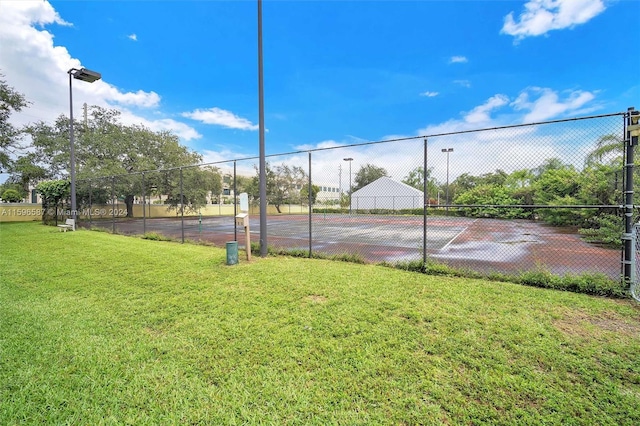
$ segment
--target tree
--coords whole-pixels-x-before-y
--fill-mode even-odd
[[[13,189],[7,189],[3,191],[5,192],[0,193],[0,199],[5,202],[12,203],[16,203],[22,201],[23,198],[19,192]]]
[[[20,191],[23,198],[27,197],[29,193],[29,188],[36,183],[44,179],[48,176],[47,170],[43,167],[37,164],[35,156],[32,152],[20,157],[10,165],[9,169],[12,176],[7,180],[20,186]]]
[[[0,196],[4,194],[5,191],[10,190],[14,191],[18,193],[20,197],[20,199],[24,199],[28,196],[28,192],[24,191],[21,184],[11,181],[11,177],[8,180],[1,184],[0,185]]]
[[[402,182],[419,190],[424,192],[424,185],[425,175],[423,167],[417,167],[409,172],[409,174],[404,178],[403,178]],[[432,169],[427,169],[426,177],[427,181],[427,193],[431,199],[437,194],[437,184],[434,178],[432,178]]]
[[[163,194],[172,195],[167,198],[173,207],[185,204],[194,209],[207,200],[202,195],[200,185],[207,181],[207,176],[198,176],[202,171],[196,168],[184,170],[189,183],[183,186],[184,192],[183,197],[175,196],[175,191],[179,186],[179,173],[174,172],[158,173],[149,173],[144,180],[144,189],[141,172],[145,171],[175,168],[192,165],[201,161],[201,156],[180,144],[178,137],[166,131],[153,131],[141,125],[124,125],[119,122],[120,113],[116,110],[111,110],[92,106],[86,125],[78,122],[73,123],[76,135],[75,150],[77,181],[87,181],[108,176],[118,176],[110,182],[102,181],[100,191],[109,194],[113,191],[115,196],[125,202],[127,209],[127,216],[133,216],[133,204],[136,197],[141,198],[143,191],[149,195],[153,188]],[[68,177],[69,159],[68,139],[69,123],[68,117],[60,116],[53,125],[42,122],[29,126],[28,131],[32,136],[37,160],[46,166],[50,175],[56,177]],[[90,195],[79,184],[78,198],[86,202]],[[214,190],[216,185],[210,186],[208,190]]]
[[[535,204],[566,206],[580,204],[579,199],[577,198],[580,187],[580,173],[576,171],[573,166],[559,164],[554,162],[552,167],[547,169],[542,172],[533,185],[535,189],[533,200]],[[583,219],[580,211],[576,209],[560,208],[546,208],[539,211],[539,216],[548,223],[558,226],[569,225],[578,225],[582,223]]]
[[[16,91],[2,79],[0,79],[0,169],[8,169],[12,162],[12,157],[22,148],[21,143],[22,130],[17,128],[8,121],[13,112],[19,112],[29,104],[22,94]]]
[[[511,190],[501,185],[482,184],[471,189],[456,197],[455,202],[457,204],[473,205],[475,204],[480,206],[461,209],[466,216],[480,217],[521,218],[527,216],[523,209],[511,207],[484,207],[487,205],[502,206],[506,206],[519,204],[517,199],[514,198]]]
[[[308,184],[304,185],[300,191],[301,202],[303,203],[309,199],[309,191]],[[317,196],[320,191],[320,187],[317,185],[312,184],[311,199],[311,203],[312,205],[316,203]]]
[[[244,192],[248,193],[248,195],[252,195],[251,187],[253,183],[253,178],[239,175],[236,175],[235,183],[235,187],[237,191],[236,196]]]
[[[473,176],[468,173],[463,173],[456,178],[451,184],[452,187],[455,188],[455,192],[461,193],[468,190],[472,189],[480,184],[480,178],[476,176]]]
[[[207,197],[209,194],[219,197],[222,189],[221,177],[218,168],[208,166],[203,168],[193,167],[185,168],[181,170],[173,171],[173,178],[169,180],[171,183],[165,185],[163,193],[168,196],[166,201],[177,213],[182,207],[189,211],[197,211],[199,207],[207,203]],[[180,174],[182,174],[182,193],[180,183]]]
[[[622,158],[624,154],[624,141],[618,136],[610,134],[600,137],[596,143],[596,148],[588,154],[585,163],[587,166],[595,164],[602,164],[600,163],[622,165]]]
[[[565,165],[560,159],[556,158],[551,158],[544,161],[542,165],[532,170],[532,171],[536,177],[542,176],[545,172],[553,170],[558,170],[565,169],[570,166]]]
[[[265,166],[267,203],[274,205],[278,213],[281,213],[282,204],[299,203],[301,199],[301,189],[308,184],[308,179],[304,170],[300,167],[283,164],[273,167],[268,162]],[[259,200],[259,170],[256,166],[257,175],[253,177],[253,180],[247,191],[255,200]]]
[[[36,190],[41,194],[43,211],[43,221],[46,225],[53,221],[57,224],[58,218],[58,212],[60,209],[69,198],[70,194],[70,182],[66,180],[56,180],[52,181],[45,181],[41,182],[36,186]]]
[[[388,172],[384,168],[377,166],[368,163],[360,167],[354,178],[354,185],[351,191],[354,192],[358,190],[384,176],[388,176]]]

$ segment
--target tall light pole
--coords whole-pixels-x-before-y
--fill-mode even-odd
[[[79,80],[92,83],[102,78],[100,73],[83,68],[80,69],[72,68],[68,71],[69,79],[69,89],[70,111],[70,123],[69,127],[70,141],[70,157],[71,191],[71,215],[75,224],[77,216],[76,191],[75,166],[74,133],[72,86],[72,77]]]
[[[266,169],[264,131],[264,109],[263,66],[262,26],[262,0],[257,1],[258,11],[257,23],[258,39],[258,76],[259,120],[259,186],[260,208],[260,257],[266,257],[268,252],[267,243],[267,228],[266,173]]]
[[[447,205],[446,209],[448,212],[449,198],[449,154],[454,151],[453,148],[445,148],[441,150],[442,152],[447,154],[446,176],[446,191],[445,195],[446,201],[446,205]]]
[[[351,214],[352,210],[352,178],[351,167],[353,159],[354,158],[349,157],[348,158],[344,158],[343,160],[349,162],[349,214]]]

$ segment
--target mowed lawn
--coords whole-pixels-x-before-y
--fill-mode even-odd
[[[640,308],[632,300],[617,300],[488,281],[422,275],[379,266],[283,257],[258,258],[232,266],[225,266],[225,249],[195,245],[153,241],[86,230],[65,233],[36,223],[0,225],[0,425],[40,423],[53,424],[342,424],[535,424],[640,425]]]

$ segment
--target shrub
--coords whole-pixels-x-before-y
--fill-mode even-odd
[[[14,203],[22,201],[22,198],[19,192],[13,189],[8,189],[3,192],[1,197],[0,197],[3,201],[11,203]]]
[[[588,228],[582,228],[578,230],[579,234],[585,237],[586,241],[595,243],[599,243],[616,248],[622,247],[622,241],[621,237],[624,231],[624,227],[623,220],[618,216],[611,214],[604,214],[600,216],[595,216],[588,221],[592,227]]]
[[[141,236],[141,238],[149,240],[160,241],[175,241],[173,238],[165,236],[161,234],[153,232],[149,232]]]

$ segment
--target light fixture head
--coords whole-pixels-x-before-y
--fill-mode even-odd
[[[91,83],[101,79],[101,74],[98,72],[90,70],[85,68],[82,68],[78,70],[72,70],[70,71],[75,79],[76,79]]]

